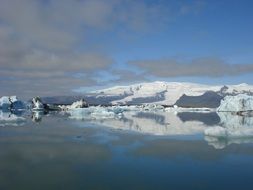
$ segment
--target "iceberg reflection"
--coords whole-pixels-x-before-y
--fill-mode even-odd
[[[208,143],[216,148],[223,148],[230,144],[236,143],[234,144],[248,143],[253,142],[253,117],[241,115],[236,114],[232,112],[218,112],[221,121],[220,122],[218,126],[213,127],[209,127],[204,131],[205,137],[205,139]]]
[[[69,112],[70,116],[68,117],[73,118],[81,120],[88,120],[94,124],[98,124],[115,129],[132,131],[146,134],[157,135],[189,135],[202,134],[206,126],[202,121],[195,120],[189,121],[182,121],[177,115],[172,112],[147,112],[125,111],[123,114],[121,113],[114,115],[110,112],[109,118],[101,117],[97,117],[93,120],[88,116],[83,111],[81,114],[77,114],[77,112]]]
[[[1,110],[0,111],[0,127],[13,126],[21,126],[25,124],[26,119],[23,117],[19,115],[9,112],[5,112]]]

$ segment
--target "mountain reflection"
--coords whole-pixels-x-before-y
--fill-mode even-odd
[[[116,130],[121,130],[157,136],[176,136],[197,135],[201,135],[205,134],[204,138],[212,147],[220,149],[232,144],[250,143],[253,142],[253,121],[253,117],[237,115],[227,112],[218,112],[220,113],[212,112],[180,112],[176,113],[172,112],[156,111],[125,111],[122,113],[114,115],[110,113],[106,115],[96,114],[91,117],[89,109],[78,112],[55,112],[49,113],[46,115],[55,120],[60,117],[71,120],[76,120],[81,122],[80,125],[83,123],[89,123],[106,127]],[[4,112],[0,111],[0,127],[15,126],[23,126],[28,120],[32,120],[34,122],[43,122],[44,112],[33,112],[29,114]]]

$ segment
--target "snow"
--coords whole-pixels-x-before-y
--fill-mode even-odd
[[[13,110],[26,109],[26,106],[24,102],[18,100],[16,96],[4,96],[0,98],[0,109],[4,110],[8,110],[13,109]]]
[[[220,105],[217,109],[218,112],[241,112],[252,111],[253,109],[253,96],[249,96],[245,94],[239,94],[235,96],[227,96],[222,100]]]
[[[204,94],[205,92],[210,91],[219,92],[225,85],[207,85],[192,83],[168,82],[155,81],[155,82],[135,84],[127,86],[117,86],[110,88],[94,91],[91,93],[98,93],[105,96],[110,95],[118,96],[121,95],[128,95],[120,100],[114,101],[111,103],[115,104],[126,103],[136,98],[154,97],[158,94],[164,94],[164,100],[160,100],[155,103],[159,104],[174,105],[177,100],[184,94],[188,96],[199,96]],[[253,86],[244,83],[237,85],[228,85],[224,93],[233,93],[235,94],[247,92],[253,92]]]

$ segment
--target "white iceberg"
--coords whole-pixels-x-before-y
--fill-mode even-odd
[[[26,109],[26,104],[23,102],[19,100],[18,100],[16,96],[4,96],[0,98],[0,109],[5,110],[17,110]]]
[[[240,95],[232,96],[227,96],[222,100],[220,105],[217,109],[217,112],[244,112],[253,111],[253,96],[251,96],[244,94],[238,94]]]
[[[40,97],[34,97],[32,100],[32,109],[35,110],[44,110],[44,105],[41,100]]]
[[[79,108],[84,108],[88,107],[88,103],[85,101],[83,100],[85,99],[81,99],[81,100],[74,102],[70,105],[66,105],[65,107],[65,105],[61,105],[60,108],[63,110],[67,110]]]
[[[145,105],[141,105],[140,107],[142,111],[164,111],[164,107],[162,105],[154,104],[143,104]]]
[[[107,119],[112,118],[121,117],[123,112],[125,110],[117,106],[113,107],[106,107],[96,106],[92,106],[90,107],[84,108],[80,108],[70,109],[66,111],[69,115],[70,113],[70,118],[75,119],[84,120],[103,119]]]

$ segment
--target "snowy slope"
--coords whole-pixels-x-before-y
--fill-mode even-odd
[[[199,96],[203,94],[208,91],[213,91],[223,95],[229,94],[233,94],[233,95],[241,93],[253,94],[253,86],[244,83],[237,85],[226,85],[228,86],[220,85],[207,85],[192,83],[167,82],[166,82],[155,81],[157,82],[143,83],[126,86],[118,86],[101,90],[94,91],[93,93],[98,93],[102,96],[121,96],[124,98],[111,102],[115,104],[122,103],[120,104],[133,103],[155,103],[160,104],[173,105],[182,95],[193,96]]]

